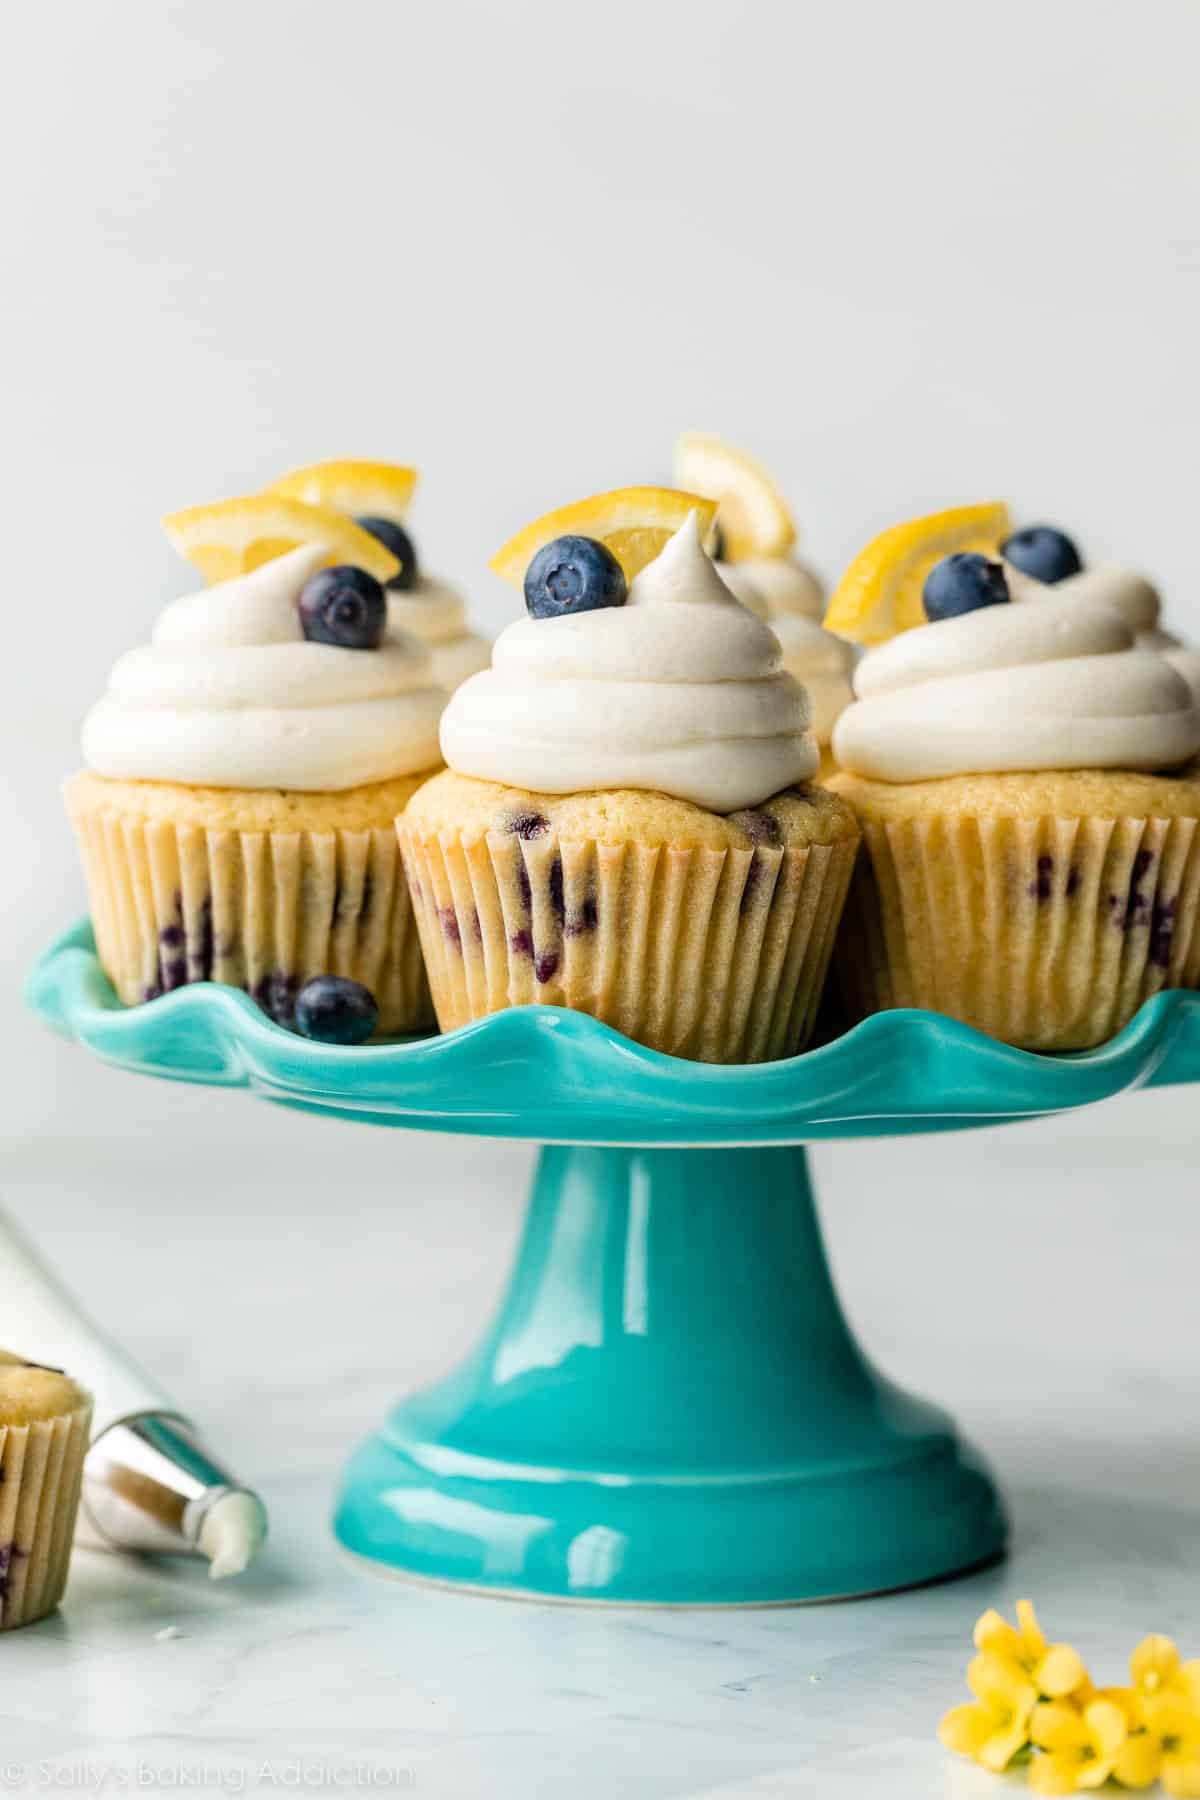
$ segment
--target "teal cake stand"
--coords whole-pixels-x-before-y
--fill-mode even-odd
[[[942,1016],[905,1010],[875,1016],[831,1043],[782,1064],[717,1069],[655,1054],[578,1013],[534,1006],[505,1012],[445,1036],[347,1049],[318,1046],[278,1028],[242,993],[212,984],[189,985],[140,1008],[122,1008],[100,968],[86,923],[52,946],[29,977],[28,998],[41,1017],[112,1064],[169,1079],[249,1088],[284,1105],[387,1125],[532,1140],[543,1145],[516,1265],[497,1314],[463,1367],[400,1405],[349,1462],[337,1502],[335,1530],[346,1548],[388,1571],[495,1592],[584,1601],[674,1604],[775,1604],[877,1592],[954,1574],[999,1555],[1005,1543],[1005,1512],[985,1465],[940,1409],[897,1388],[871,1365],[852,1337],[829,1277],[802,1144],[820,1139],[935,1132],[1075,1109],[1137,1086],[1200,1080],[1200,995],[1161,993],[1106,1047],[1068,1058],[1014,1051]]]

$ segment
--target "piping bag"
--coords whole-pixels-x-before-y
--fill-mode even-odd
[[[85,1463],[79,1539],[123,1551],[197,1555],[207,1559],[214,1579],[241,1573],[261,1550],[267,1531],[267,1511],[258,1495],[238,1484],[209,1452],[197,1430],[146,1374],[79,1310],[79,1306],[8,1217],[0,1211],[0,1325],[5,1342],[32,1358],[66,1370],[94,1395],[93,1438]]]

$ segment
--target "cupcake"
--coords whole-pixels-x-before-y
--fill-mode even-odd
[[[0,1350],[0,1631],[28,1624],[52,1612],[60,1602],[66,1584],[91,1423],[91,1397],[62,1373]]]
[[[784,669],[773,633],[734,599],[701,544],[714,509],[698,497],[664,490],[629,490],[562,509],[518,536],[492,563],[498,573],[523,584],[530,616],[501,633],[490,669],[469,679],[452,698],[443,720],[442,743],[448,770],[417,791],[397,825],[439,1022],[444,1030],[510,1006],[542,1001],[584,1011],[654,1049],[707,1062],[751,1062],[794,1055],[810,1033],[859,837],[845,803],[810,782],[818,762],[804,690]]]
[[[490,642],[469,628],[465,600],[450,584],[424,571],[407,523],[407,511],[419,474],[409,466],[358,460],[323,462],[296,470],[272,483],[267,491],[338,510],[376,537],[397,558],[398,570],[385,584],[390,624],[417,637],[430,650],[434,683],[450,693],[468,676],[488,666]]]
[[[1075,542],[1057,527],[1037,525],[1012,533],[999,548],[1009,570],[1009,584],[1013,599],[1042,598],[1050,591],[1087,598],[1118,613],[1134,633],[1138,647],[1160,650],[1185,678],[1200,699],[1200,650],[1186,645],[1161,625],[1161,598],[1154,584],[1139,572],[1116,564],[1085,564]]]
[[[1093,1047],[1122,1029],[1145,999],[1162,988],[1200,986],[1200,770],[1200,709],[1186,682],[1157,651],[1137,647],[1128,622],[1084,593],[1055,591],[1035,604],[1011,604],[1004,566],[979,552],[958,552],[933,561],[947,516],[898,529],[907,565],[900,575],[870,548],[876,582],[889,582],[887,604],[912,606],[908,585],[928,562],[919,596],[927,622],[871,649],[855,671],[856,699],[836,723],[833,748],[842,771],[830,781],[858,815],[865,841],[836,954],[837,984],[855,1014],[911,1005],[946,1013],[1000,1039],[1031,1049],[1062,1051]],[[849,579],[870,613],[872,584],[859,569]]]
[[[717,501],[715,554],[720,575],[743,605],[768,622],[781,644],[784,668],[805,686],[810,701],[812,730],[821,753],[821,774],[833,768],[829,750],[834,722],[850,700],[854,652],[850,644],[820,626],[826,598],[818,576],[793,553],[797,534],[792,516],[772,476],[755,459],[716,438],[692,432],[681,437],[676,448],[676,477],[681,487]]]
[[[188,982],[211,979],[244,988],[280,1023],[291,1023],[297,989],[315,975],[341,975],[372,991],[383,1032],[415,1030],[431,1022],[430,1003],[393,824],[412,793],[440,764],[436,729],[446,695],[433,683],[428,651],[390,623],[382,585],[396,562],[377,540],[333,512],[267,496],[174,516],[168,531],[194,562],[228,579],[169,604],[159,615],[149,645],[121,656],[82,730],[85,770],[67,782],[66,802],[80,845],[100,960],[124,1003],[139,1004]]]

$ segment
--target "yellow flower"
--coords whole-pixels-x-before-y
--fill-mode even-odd
[[[1031,1725],[1032,1740],[1045,1753],[1034,1758],[1029,1767],[1029,1784],[1042,1795],[1063,1795],[1101,1787],[1113,1772],[1127,1735],[1127,1721],[1120,1707],[1111,1701],[1094,1700],[1081,1711],[1072,1705],[1061,1703],[1041,1703],[1034,1710]]]
[[[1040,1629],[1032,1603],[1026,1599],[1017,1602],[1017,1627],[1012,1625],[993,1609],[981,1616],[975,1627],[974,1638],[977,1649],[1009,1662],[1034,1685],[1040,1695],[1053,1699],[1066,1698],[1087,1681],[1086,1670],[1077,1652],[1067,1644],[1048,1645]]]
[[[1156,1694],[1142,1700],[1140,1710],[1143,1728],[1126,1740],[1115,1761],[1114,1774],[1124,1786],[1137,1789],[1149,1787],[1160,1778],[1169,1793],[1179,1800],[1196,1800],[1200,1795],[1200,1712],[1191,1699],[1176,1691]]]
[[[984,1651],[971,1660],[967,1670],[967,1682],[977,1700],[954,1707],[944,1716],[939,1729],[940,1740],[947,1748],[973,1758],[996,1773],[1004,1770],[1015,1755],[1028,1744],[1030,1718],[1037,1700],[1036,1688],[1006,1659]]]
[[[1200,1708],[1200,1659],[1183,1663],[1173,1640],[1161,1634],[1153,1634],[1143,1639],[1133,1651],[1130,1661],[1130,1673],[1135,1693],[1143,1700],[1167,1693],[1175,1693]]]

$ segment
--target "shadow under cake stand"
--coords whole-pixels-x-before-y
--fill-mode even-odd
[[[653,1053],[582,1014],[540,1006],[505,1011],[444,1036],[350,1048],[320,1046],[276,1026],[241,992],[207,982],[181,988],[143,1007],[122,1008],[100,967],[86,921],[57,941],[30,974],[27,997],[44,1020],[112,1064],[147,1075],[250,1089],[276,1103],[376,1124],[528,1140],[543,1145],[508,1292],[474,1352],[454,1373],[402,1402],[352,1459],[341,1483],[334,1528],[344,1547],[392,1573],[537,1598],[660,1604],[778,1604],[878,1592],[967,1571],[1001,1553],[1007,1533],[1003,1506],[985,1465],[941,1409],[900,1390],[870,1364],[850,1333],[829,1275],[802,1145],[815,1140],[936,1132],[1059,1112],[1141,1086],[1200,1080],[1200,994],[1160,993],[1114,1041],[1085,1055],[1044,1057],[1009,1048],[941,1015],[905,1010],[876,1015],[828,1045],[782,1063],[713,1068]]]

